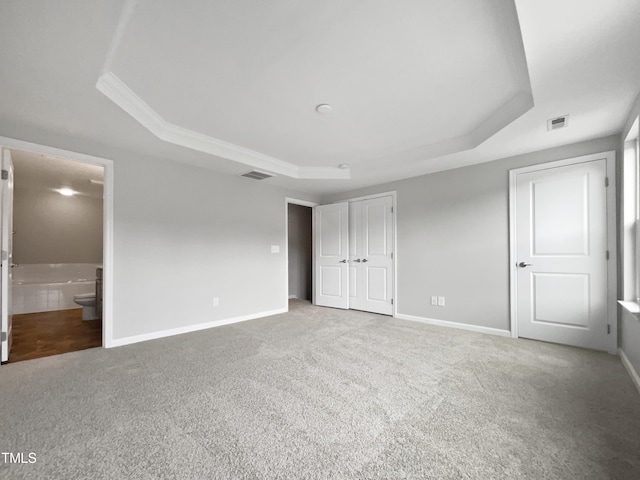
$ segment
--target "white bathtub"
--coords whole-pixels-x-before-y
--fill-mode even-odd
[[[12,299],[12,314],[29,313],[82,308],[73,301],[73,297],[78,294],[95,292],[96,268],[102,266],[97,264],[23,264],[13,268]]]

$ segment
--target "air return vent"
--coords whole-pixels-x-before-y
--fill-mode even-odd
[[[569,115],[565,115],[563,116],[551,119],[550,118],[547,122],[547,127],[548,131],[559,129],[568,126],[568,123]]]
[[[274,175],[254,170],[249,172],[242,175],[241,176],[257,180],[262,180],[273,177]]]

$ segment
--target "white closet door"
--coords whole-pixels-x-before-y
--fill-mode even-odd
[[[393,247],[392,196],[384,196],[350,203],[350,231],[351,235],[350,256],[350,269],[355,278],[350,280],[350,287],[352,291],[350,297],[350,308],[390,315],[393,311],[392,297],[393,285]]]
[[[347,202],[333,204],[314,207],[314,281],[314,301],[316,305],[338,308],[349,309],[348,283],[349,271],[347,260],[349,244],[349,207]]]

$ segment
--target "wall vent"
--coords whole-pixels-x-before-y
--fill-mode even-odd
[[[566,127],[568,124],[569,115],[565,115],[558,117],[554,118],[547,121],[547,127],[548,131],[554,130]]]
[[[262,180],[273,177],[274,175],[263,172],[257,171],[258,170],[254,170],[247,173],[241,175],[241,176],[257,180]]]

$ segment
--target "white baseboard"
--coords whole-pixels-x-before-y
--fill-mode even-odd
[[[298,298],[297,295],[290,295],[289,294],[288,299],[296,299]]]
[[[434,319],[397,313],[395,317],[399,319],[413,321],[427,324],[460,329],[481,333],[495,335],[505,337],[511,337],[511,333],[509,330],[505,330],[488,327],[479,326],[455,322]]]
[[[617,349],[622,362],[625,367],[630,375],[639,393],[640,393],[640,376],[622,349]]]
[[[212,328],[241,322],[288,312],[288,308],[282,308],[263,312],[209,322],[160,331],[117,339],[113,339],[106,348],[117,347],[140,342],[176,335]]]

